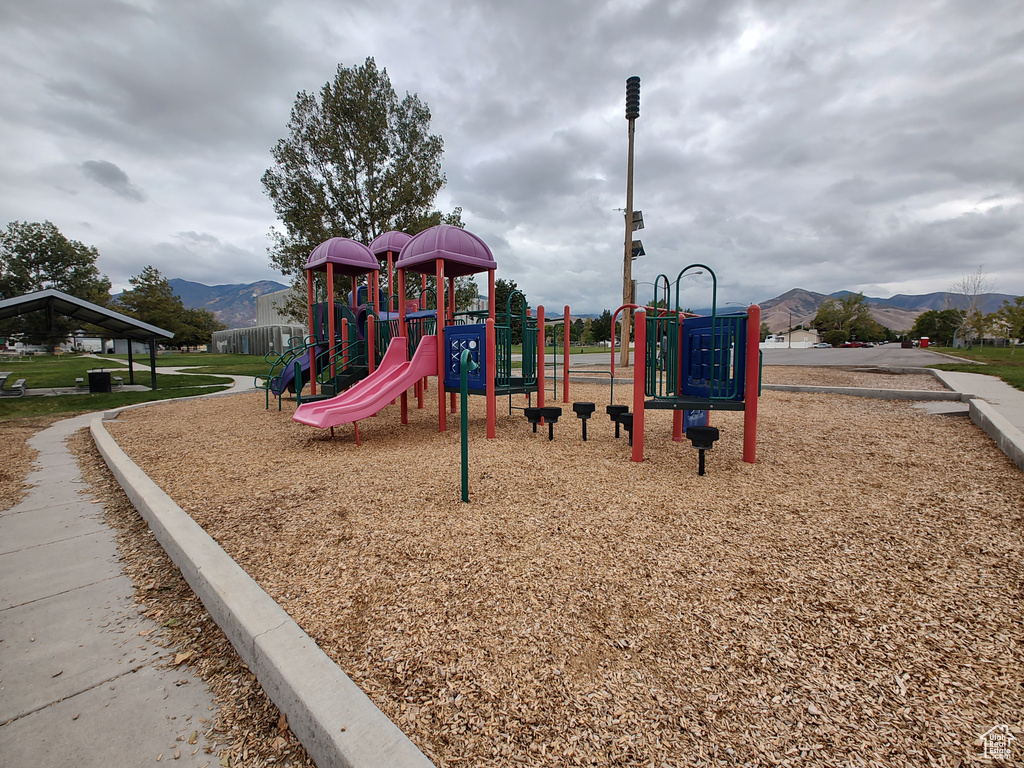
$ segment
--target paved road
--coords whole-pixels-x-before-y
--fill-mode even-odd
[[[763,349],[763,365],[835,366],[881,365],[903,367],[924,367],[935,364],[951,362],[963,362],[963,360],[929,350],[901,348],[899,344],[889,344],[868,348],[792,349]]]
[[[947,362],[963,362],[961,360],[928,350],[901,348],[897,343],[869,348],[795,349],[767,349],[763,351],[763,365],[825,366],[868,366],[881,365],[901,367],[920,367]],[[607,353],[571,355],[570,363],[573,368],[608,364],[611,356]],[[551,354],[547,356],[550,366]]]

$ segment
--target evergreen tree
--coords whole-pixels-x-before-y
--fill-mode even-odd
[[[140,274],[129,279],[131,289],[122,293],[117,300],[118,310],[142,321],[177,334],[181,327],[186,310],[179,296],[175,294],[167,279],[154,267],[146,266]]]
[[[594,341],[599,343],[612,340],[612,316],[610,310],[605,309],[600,316],[592,321],[591,330],[593,335]]]

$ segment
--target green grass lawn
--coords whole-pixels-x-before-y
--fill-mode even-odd
[[[949,363],[928,366],[942,370],[984,374],[996,376],[1018,389],[1024,391],[1024,349],[976,347],[970,350],[965,349],[939,348],[935,350],[946,354],[964,359],[965,363]]]
[[[231,385],[231,380],[223,376],[206,375],[163,374],[157,373],[157,390],[144,392],[116,391],[108,393],[80,393],[50,396],[30,396],[0,399],[0,421],[44,415],[67,415],[114,408],[142,402],[199,395],[222,391]],[[9,383],[24,378],[28,389],[72,388],[76,385],[76,378],[88,379],[88,371],[101,368],[123,379],[126,385],[129,381],[126,356],[116,356],[125,359],[123,370],[116,362],[74,355],[39,355],[25,361],[7,362],[0,363],[0,370],[10,372]],[[149,371],[135,371],[135,383],[148,387],[152,381]],[[160,355],[157,367],[177,365],[177,361],[168,364],[168,357]],[[231,355],[250,361],[258,358]],[[224,372],[236,372],[228,364]],[[134,362],[144,362],[137,355]],[[206,356],[195,356],[207,360]]]
[[[584,354],[601,353],[610,354],[610,348],[598,346],[586,346],[584,347],[574,346],[570,348],[570,357],[577,354]],[[522,345],[512,345],[512,354],[522,354]],[[549,343],[545,350],[549,356],[552,352],[552,348]],[[557,350],[559,356],[562,352],[563,346],[559,343]]]
[[[263,376],[268,373],[270,366],[262,357],[252,355],[232,354],[213,354],[201,353],[164,353],[157,356],[157,367],[172,367],[189,368],[190,372],[201,373]],[[148,365],[149,360],[148,356],[134,355],[134,362]],[[117,359],[127,361],[127,355],[106,355],[105,357]]]

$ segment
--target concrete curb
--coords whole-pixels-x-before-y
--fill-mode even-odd
[[[968,401],[970,418],[975,424],[986,432],[1001,450],[1005,454],[1022,470],[1024,470],[1024,434],[1004,417],[995,410],[991,404],[984,400],[976,397],[970,397]]]
[[[372,702],[261,587],[238,566],[229,555],[122,451],[97,417],[91,421],[90,432],[102,456],[135,507],[141,512],[157,539],[277,707],[286,715],[291,728],[319,768],[390,768],[394,766],[432,766],[431,762]]]
[[[778,391],[800,393],[823,394],[833,394],[892,400],[935,401],[958,401],[962,399],[960,393],[952,391],[869,389],[865,388],[813,386],[803,385],[775,385],[765,384],[761,388],[766,391]]]

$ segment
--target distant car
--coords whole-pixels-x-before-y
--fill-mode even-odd
[[[867,342],[862,345],[865,348],[874,348],[875,344],[870,342]]]
[[[813,345],[813,348],[832,348],[832,345],[828,343],[824,342],[820,342]]]
[[[901,348],[913,348],[914,344],[912,340],[906,339],[901,342]]]
[[[841,344],[841,348],[859,348],[865,346],[865,342],[855,341],[846,341]]]

